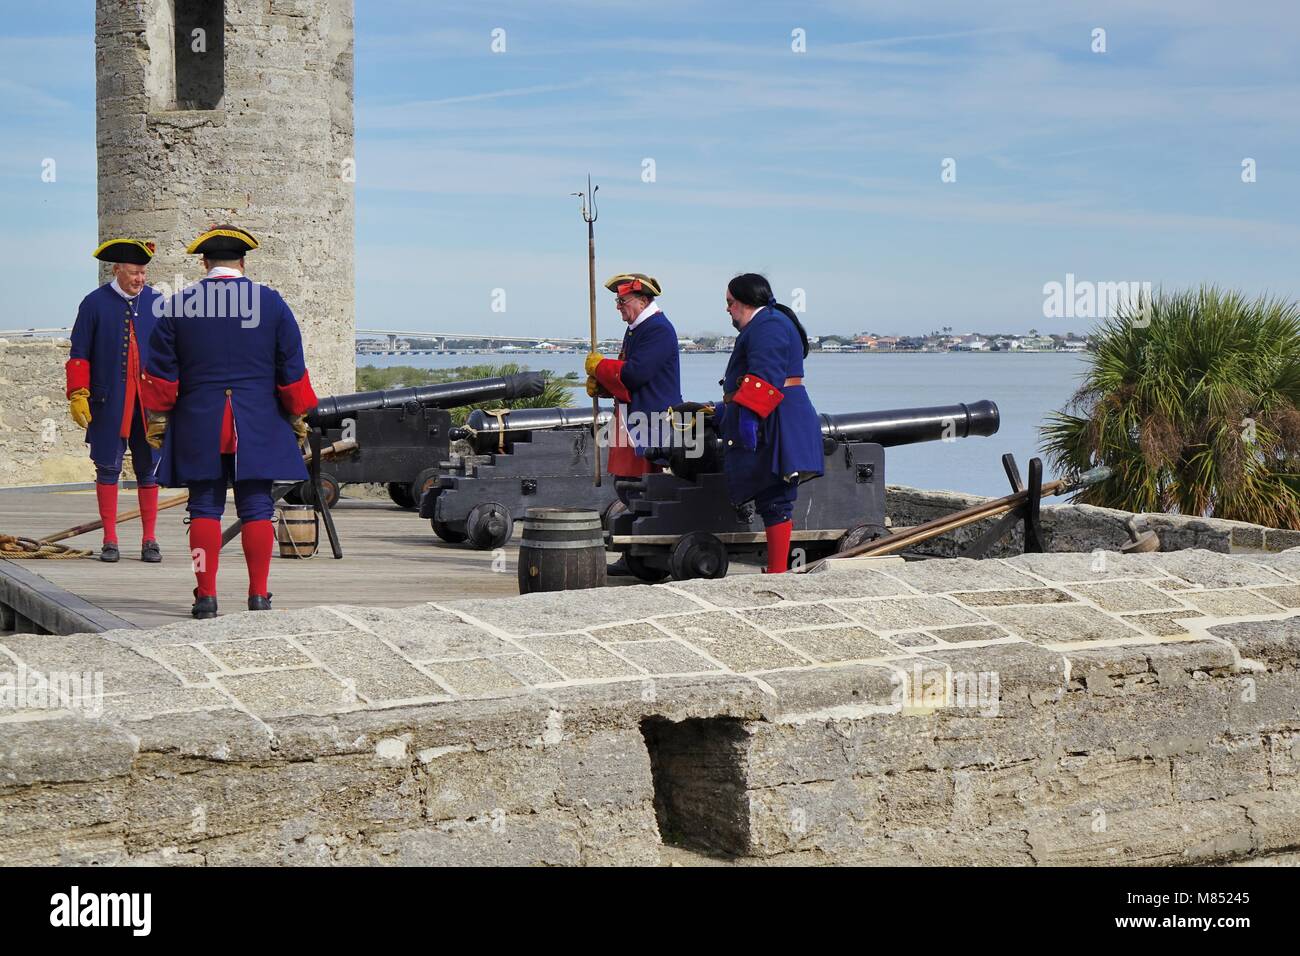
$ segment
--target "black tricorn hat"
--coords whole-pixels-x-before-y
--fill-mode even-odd
[[[258,241],[245,230],[233,226],[223,225],[208,230],[193,241],[185,251],[189,254],[200,254],[215,258],[243,258],[245,253],[258,248]]]
[[[92,254],[94,258],[104,262],[140,265],[148,265],[157,250],[155,244],[134,239],[119,238],[109,240],[101,244]]]

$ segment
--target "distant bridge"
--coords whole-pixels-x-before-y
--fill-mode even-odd
[[[535,344],[546,342],[559,346],[578,347],[591,344],[588,338],[567,338],[563,337],[502,335],[480,332],[441,332],[443,331],[356,329],[357,336],[368,335],[383,336],[387,337],[390,350],[395,350],[397,339],[417,339],[432,340],[438,343],[438,348],[445,348],[447,340],[478,341],[489,343],[520,343]]]

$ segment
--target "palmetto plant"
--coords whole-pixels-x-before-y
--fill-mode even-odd
[[[1158,294],[1127,306],[1092,334],[1097,347],[1084,381],[1064,410],[1051,414],[1041,430],[1044,452],[1060,476],[1073,476],[1099,464],[1113,469],[1112,478],[1082,490],[1075,501],[1136,512],[1169,512],[1246,521],[1276,527],[1300,530],[1300,307],[1264,297],[1250,301],[1238,293],[1213,288]]]

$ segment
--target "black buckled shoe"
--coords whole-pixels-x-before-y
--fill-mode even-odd
[[[248,610],[253,611],[272,610],[271,600],[272,594],[269,593],[265,595],[250,595],[247,602]]]
[[[199,596],[197,589],[194,589],[195,602],[191,610],[192,616],[198,619],[211,619],[217,617],[218,608],[216,596]]]
[[[617,561],[607,566],[606,572],[608,576],[612,577],[625,576],[632,576],[633,572],[628,566],[625,556],[621,556]]]
[[[162,559],[159,545],[156,540],[150,539],[142,543],[141,560],[146,563],[160,563]]]
[[[117,543],[104,543],[101,549],[100,560],[109,563],[117,563],[120,559],[120,552]]]

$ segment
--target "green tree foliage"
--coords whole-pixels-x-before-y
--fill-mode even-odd
[[[357,391],[370,391],[498,377],[528,371],[528,367],[513,363],[487,364],[444,369],[428,369],[405,366],[386,367],[362,366],[356,370]],[[545,388],[538,397],[505,401],[494,401],[456,408],[450,410],[454,424],[462,424],[472,409],[479,408],[497,408],[568,407],[574,405],[574,393],[572,387],[580,384],[578,373],[572,372],[559,376],[544,370]]]
[[[1044,451],[1059,475],[1073,475],[1099,464],[1113,468],[1113,478],[1078,493],[1076,501],[1135,512],[1164,512],[1239,520],[1281,528],[1300,529],[1300,410],[1300,307],[1264,297],[1250,301],[1239,293],[1210,288],[1157,295],[1112,317],[1095,334],[1096,347],[1082,385],[1064,410],[1052,414],[1042,429]]]

